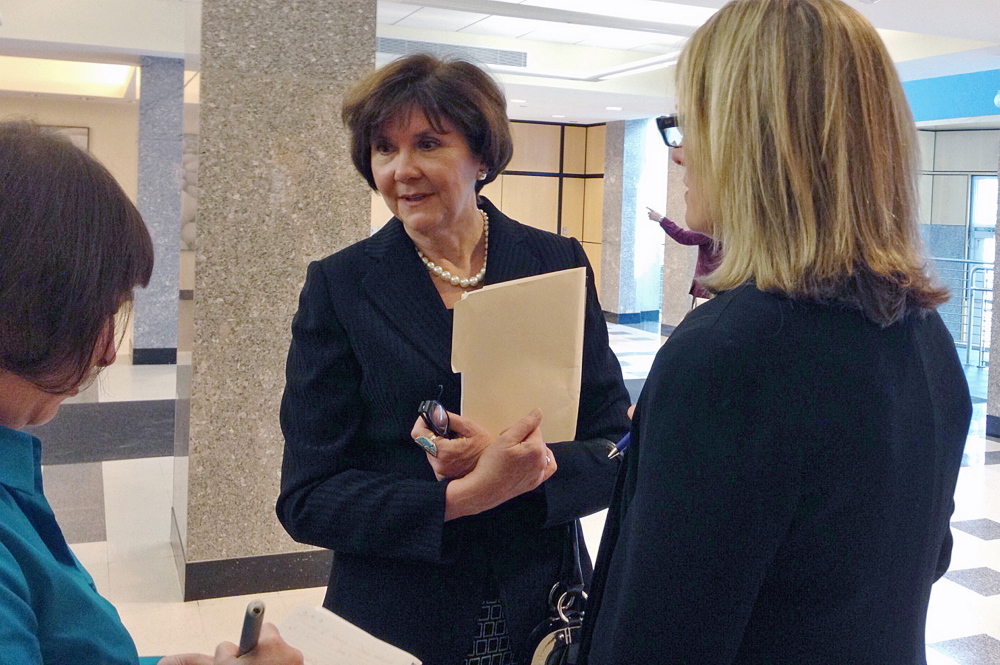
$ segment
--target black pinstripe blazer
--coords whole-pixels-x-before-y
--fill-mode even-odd
[[[479,608],[486,593],[498,590],[504,602],[511,636],[516,647],[546,615],[546,592],[559,574],[567,522],[607,506],[618,464],[607,460],[602,439],[616,439],[627,430],[626,408],[629,402],[618,362],[608,346],[606,325],[596,296],[593,274],[578,241],[514,223],[483,198],[490,221],[490,249],[486,284],[580,266],[588,266],[583,373],[577,441],[553,444],[559,471],[540,488],[478,516],[443,522],[445,483],[436,481],[421,449],[408,437],[419,401],[437,396],[450,411],[460,410],[461,377],[450,370],[452,313],[445,308],[401,223],[395,218],[373,236],[311,265],[294,320],[281,415],[285,446],[277,514],[295,540],[336,550],[325,605],[368,631],[420,657],[426,665],[460,664],[471,645]]]

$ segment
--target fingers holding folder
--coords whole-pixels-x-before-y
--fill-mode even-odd
[[[544,441],[541,428],[542,415],[540,409],[535,409],[504,430],[501,435],[482,450],[474,469],[462,477],[451,481],[446,490],[445,520],[483,512],[535,488],[550,477],[558,467],[554,457]]]

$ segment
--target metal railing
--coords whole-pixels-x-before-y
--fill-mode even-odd
[[[957,347],[964,352],[965,364],[986,367],[989,362],[990,341],[992,318],[992,303],[994,268],[992,263],[957,259],[932,258],[931,261],[939,278],[951,291],[951,299],[938,310],[954,338]]]

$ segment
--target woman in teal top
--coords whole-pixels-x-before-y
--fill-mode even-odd
[[[63,400],[78,393],[102,367],[113,363],[116,354],[115,317],[121,307],[130,304],[134,287],[148,284],[153,264],[152,242],[137,210],[106,169],[67,141],[28,123],[0,123],[0,662],[26,664],[54,663],[135,665],[139,660],[134,644],[112,605],[97,593],[92,580],[69,549],[42,490],[40,441],[18,429],[50,421]],[[284,643],[273,626],[266,624],[257,649],[238,661],[246,665],[302,663],[301,654]],[[213,656],[186,654],[162,658],[159,665],[207,665],[236,662],[236,645],[223,642]]]

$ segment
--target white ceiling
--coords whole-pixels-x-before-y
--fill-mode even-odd
[[[526,100],[509,106],[510,117],[531,120],[586,123],[658,115],[672,110],[672,68],[666,67],[650,74],[624,75],[613,86],[597,81],[566,83],[575,79],[592,77],[611,66],[677,52],[688,34],[724,4],[724,0],[683,0],[679,3],[654,0],[409,0],[404,2],[381,0],[378,4],[379,35],[412,40],[523,51],[527,53],[527,76],[514,76],[516,68],[493,67],[511,99]],[[881,0],[873,4],[847,0],[879,28],[905,80],[1000,69],[1000,0]],[[553,48],[558,55],[555,67],[551,61]],[[607,107],[622,107],[622,111],[608,111]],[[391,58],[383,55],[380,63]]]
[[[512,101],[508,110],[514,119],[588,123],[653,116],[673,111],[672,61],[688,35],[725,2],[721,0],[382,0],[378,2],[378,37],[525,54],[526,67],[491,67]],[[102,0],[97,4],[70,0],[4,0],[1,6],[0,57],[17,55],[135,64],[139,55],[197,56],[199,1],[167,2],[163,0]],[[874,4],[845,0],[868,17],[881,32],[904,80],[1000,69],[1000,0],[879,0]],[[13,69],[23,74],[27,67],[0,68],[0,90],[23,89],[5,85]],[[1000,115],[977,121],[1000,127]],[[394,56],[379,54],[380,63]]]

